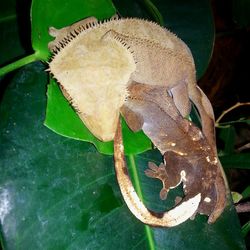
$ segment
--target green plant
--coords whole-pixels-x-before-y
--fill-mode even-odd
[[[49,114],[47,109],[46,123],[55,123],[55,131],[58,124],[65,125],[66,132],[56,131],[76,140],[57,135],[43,125],[45,119],[46,101],[45,95],[48,81],[45,64],[37,61],[47,61],[49,56],[47,45],[50,38],[47,32],[49,26],[62,27],[90,15],[94,15],[101,19],[107,18],[115,13],[115,8],[111,1],[105,0],[86,1],[82,0],[46,1],[33,0],[31,14],[32,33],[31,38],[34,53],[26,56],[16,29],[18,22],[12,8],[8,9],[7,4],[15,6],[15,1],[6,1],[5,8],[1,8],[1,29],[6,39],[1,39],[1,59],[3,64],[20,55],[23,58],[0,69],[1,76],[23,65],[27,66],[1,77],[1,85],[8,85],[3,96],[0,109],[1,122],[0,127],[1,152],[0,199],[0,217],[1,243],[4,249],[175,249],[245,249],[237,217],[233,205],[229,206],[221,218],[213,225],[207,225],[205,216],[199,216],[193,221],[189,221],[177,227],[168,229],[151,228],[140,223],[130,214],[121,197],[113,172],[112,144],[101,146],[79,141],[82,130],[75,117],[67,103],[62,99],[55,83],[50,83],[48,90],[53,89],[59,103],[52,101],[53,107],[60,109]],[[196,61],[198,78],[204,73],[210,60],[214,37],[214,30],[209,2],[205,0],[201,1],[182,1],[178,6],[172,1],[158,1],[154,2],[159,8],[167,26],[181,37],[190,46]],[[159,163],[161,157],[155,149],[138,155],[137,144],[131,145],[128,157],[129,169],[137,191],[147,205],[157,211],[173,205],[175,193],[171,193],[168,202],[163,202],[158,199],[160,184],[146,177],[143,172],[149,160]],[[145,8],[142,1],[117,1],[113,2],[122,16],[137,16],[147,18],[152,17],[146,10],[150,5]],[[148,143],[138,151],[141,152],[150,148]],[[67,116],[59,117],[60,112]],[[88,141],[95,140],[92,136]],[[128,143],[132,140],[126,137]],[[67,135],[73,132],[73,136]]]

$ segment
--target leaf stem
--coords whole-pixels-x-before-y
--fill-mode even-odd
[[[160,12],[156,6],[151,2],[153,1],[147,0],[143,0],[144,3],[146,7],[152,16],[159,25],[164,26],[164,20]]]
[[[218,128],[219,124],[219,123],[226,114],[239,107],[247,105],[250,105],[250,102],[241,103],[239,102],[237,103],[231,107],[224,111],[222,113],[215,122],[215,126],[217,126]]]
[[[0,69],[0,76],[4,75],[23,66],[40,59],[40,58],[36,52],[32,54],[22,58],[5,66],[1,68]]]
[[[2,23],[16,19],[16,14],[9,14],[11,15],[0,18],[0,25]]]
[[[242,229],[242,233],[244,237],[245,238],[250,231],[250,221],[247,222],[247,223],[243,225]]]
[[[143,203],[143,197],[138,175],[134,155],[130,154],[128,157],[128,163],[130,167],[132,176],[134,181],[135,189],[138,195],[142,201]],[[147,225],[145,225],[145,230],[148,241],[149,247],[150,250],[155,250],[155,246],[153,237],[151,228]]]

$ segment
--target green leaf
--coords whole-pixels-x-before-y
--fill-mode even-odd
[[[234,153],[234,147],[235,143],[236,133],[234,126],[228,126],[226,127],[220,128],[218,132],[219,132],[219,138],[223,141],[224,145],[222,152],[219,153],[223,155],[228,155]]]
[[[5,250],[16,249],[22,250],[33,249],[51,249],[55,250],[68,249],[117,249],[121,250],[134,249],[183,249],[201,250],[220,249],[226,250],[245,249],[237,216],[233,206],[229,205],[226,210],[216,223],[211,225],[206,222],[207,216],[197,216],[195,220],[190,220],[174,228],[154,228],[146,227],[131,214],[121,197],[113,169],[113,157],[98,153],[92,144],[71,139],[60,136],[43,126],[43,122],[45,114],[47,76],[41,63],[33,63],[16,72],[11,79],[3,97],[0,108],[0,149],[1,153],[0,164],[0,228],[2,245]],[[145,202],[149,208],[162,211],[173,204],[176,193],[172,191],[169,198],[166,202],[159,199],[160,182],[146,177],[144,171],[147,167],[148,160],[159,164],[162,156],[156,151],[150,151],[139,155],[127,157],[131,175]]]
[[[235,147],[235,143],[236,133],[234,126],[230,125],[229,125],[225,127],[220,127],[218,133],[219,131],[219,138],[223,141],[224,145],[223,149],[219,153],[220,160],[224,168],[235,168],[246,169],[250,169],[250,154],[248,153],[236,153],[234,147]]]
[[[249,221],[243,225],[242,229],[242,233],[245,238],[249,233],[250,229],[250,221]]]
[[[164,21],[162,16],[160,12],[157,7],[156,7],[152,1],[148,0],[142,0],[143,3],[147,10],[150,14],[155,22],[157,22],[159,25],[164,26]]]
[[[250,153],[238,153],[236,154],[232,154],[220,156],[220,160],[224,168],[233,168],[246,169],[250,169]]]
[[[198,1],[192,1],[192,4],[186,4],[184,1],[180,4],[176,4],[172,1],[166,1],[155,1],[156,6],[161,12],[166,21],[167,27],[169,27],[188,43],[193,51],[196,61],[198,74],[200,77],[208,64],[212,51],[214,35],[214,30],[210,6],[208,0]],[[55,132],[61,135],[79,140],[91,142],[95,145],[99,152],[109,154],[113,153],[112,142],[104,143],[97,140],[80,121],[80,120],[74,113],[72,108],[64,101],[61,93],[55,83],[51,82],[49,86],[47,112],[45,123],[47,127],[51,129]],[[40,7],[41,1],[34,1],[32,9],[32,17],[33,45],[40,41],[36,46],[37,49],[46,48],[49,40],[47,32],[49,26],[62,27],[72,23],[87,16],[92,15],[103,18],[102,12],[104,8],[95,8],[86,13],[84,11],[88,11],[88,6],[81,11],[82,16],[81,18],[73,11],[75,7],[72,1],[70,5],[73,9],[69,14],[69,7],[66,9],[60,6],[60,11],[57,10],[57,15],[52,17],[46,12],[47,1],[42,2],[43,7]],[[126,154],[135,154],[146,151],[151,148],[151,144],[148,138],[141,132],[133,135],[124,123],[123,128],[125,151]],[[114,1],[119,13],[125,16],[149,17],[145,9],[145,5],[134,1]],[[67,14],[71,18],[68,22],[69,17],[62,22],[62,17]],[[40,38],[42,33],[46,31],[45,39]],[[146,0],[146,8],[152,8],[148,4]],[[41,21],[41,16],[46,16],[45,20]],[[50,9],[48,13],[54,13]],[[183,15],[183,13],[189,13],[189,15]],[[39,34],[39,40],[35,36]],[[39,28],[39,32],[33,32],[38,30]],[[49,1],[50,4],[54,1]],[[114,14],[114,11],[110,15]]]
[[[246,199],[250,197],[250,185],[248,186],[244,189],[244,190],[241,195],[242,195],[243,199]]]
[[[100,0],[96,1],[80,0],[63,0],[65,1],[57,0],[50,1],[48,0],[43,1],[37,0],[33,0],[32,3],[31,13],[32,29],[32,45],[34,50],[39,52],[43,60],[48,60],[50,54],[47,46],[49,41],[53,40],[48,33],[49,27],[54,26],[52,27],[61,28],[70,25],[75,22],[84,18],[95,15],[99,19],[104,19],[109,17],[113,15],[115,11],[111,0]]]
[[[238,201],[242,200],[243,197],[240,193],[232,191],[231,193],[232,199],[234,204],[240,202]]]

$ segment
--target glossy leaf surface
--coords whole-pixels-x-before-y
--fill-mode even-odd
[[[54,133],[43,125],[45,113],[46,99],[45,95],[47,78],[43,65],[39,63],[27,66],[15,74],[4,94],[0,109],[1,122],[0,127],[0,149],[1,153],[0,166],[0,229],[3,248],[7,250],[16,249],[24,250],[29,249],[122,249],[202,249],[206,250],[215,249],[245,249],[236,213],[232,206],[228,207],[218,221],[213,225],[207,224],[205,216],[197,216],[194,221],[188,221],[174,228],[159,229],[146,227],[132,215],[122,200],[113,169],[113,158],[98,153],[92,144],[65,138]],[[181,192],[171,192],[167,203],[159,200],[160,182],[147,178],[144,173],[148,161],[159,163],[161,159],[160,155],[155,151],[145,153],[135,156],[130,155],[128,161],[133,181],[140,190],[144,200],[148,207],[157,210],[164,210],[174,202],[174,195]]]

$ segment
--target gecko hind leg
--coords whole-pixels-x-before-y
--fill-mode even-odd
[[[168,182],[168,175],[164,164],[162,163],[158,166],[154,163],[153,162],[149,162],[148,165],[149,168],[145,170],[145,175],[151,178],[155,178],[160,180],[162,182],[162,186],[163,186],[160,192],[160,198],[161,200],[165,200],[169,191],[170,187]]]

